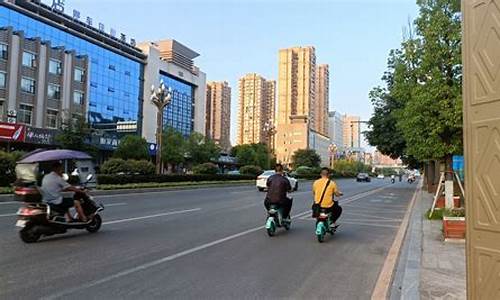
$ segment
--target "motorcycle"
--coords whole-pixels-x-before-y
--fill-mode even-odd
[[[69,151],[67,150],[48,150],[43,152],[44,155],[40,157],[35,154],[26,156],[16,165],[16,176],[17,178],[14,190],[14,199],[23,203],[17,212],[18,219],[15,226],[20,228],[19,234],[22,241],[26,243],[32,243],[36,242],[43,236],[48,236],[65,233],[69,229],[86,229],[89,233],[94,233],[98,231],[102,224],[102,219],[99,213],[105,208],[102,204],[95,201],[92,196],[88,194],[87,185],[93,178],[92,174],[87,175],[85,182],[80,187],[80,191],[74,194],[74,198],[80,199],[82,208],[88,220],[87,222],[73,221],[68,221],[65,216],[66,212],[54,209],[48,204],[43,202],[42,195],[37,184],[38,171],[39,163],[58,160],[59,158],[68,159],[90,158],[91,157],[81,152],[68,154],[60,151]],[[62,177],[67,181],[70,177],[65,173]],[[75,213],[72,218],[78,219],[78,215]],[[71,173],[74,177],[77,172]]]
[[[395,179],[393,178],[391,178],[391,183],[394,184],[395,183]]]
[[[333,224],[330,217],[332,215],[324,209],[321,209],[319,214],[316,219],[316,230],[315,232],[319,243],[323,243],[326,233],[331,233],[329,234],[334,235],[339,225],[333,226]]]
[[[286,229],[288,231],[290,228],[291,224],[291,220],[289,219],[284,219],[283,217],[283,213],[282,209],[278,205],[272,204],[269,209],[268,212],[268,218],[267,218],[265,227],[267,232],[270,237],[274,236],[277,229],[277,228],[282,227]]]
[[[411,184],[415,181],[415,177],[413,176],[409,176],[408,179],[408,183]]]

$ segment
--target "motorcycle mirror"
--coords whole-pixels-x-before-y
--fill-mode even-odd
[[[87,182],[91,180],[93,178],[93,174],[88,174],[86,178]]]
[[[67,173],[63,173],[62,177],[64,181],[68,181],[69,179],[69,177]]]

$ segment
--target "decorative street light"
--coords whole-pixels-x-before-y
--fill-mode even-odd
[[[157,108],[157,124],[156,141],[157,145],[156,150],[156,173],[161,175],[162,171],[162,167],[161,154],[162,144],[163,122],[163,116],[164,110],[171,102],[172,96],[172,92],[171,88],[166,88],[162,79],[158,88],[156,89],[153,84],[151,90],[151,101]]]
[[[328,150],[330,154],[330,166],[333,171],[334,166],[334,162],[336,157],[337,149],[337,145],[333,143],[329,145]]]
[[[272,121],[270,120],[268,120],[264,125],[263,129],[268,139],[269,147],[271,151],[271,153],[274,153],[274,136],[276,133],[276,129]]]

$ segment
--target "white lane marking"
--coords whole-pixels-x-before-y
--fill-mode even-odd
[[[165,216],[179,214],[197,211],[201,210],[201,208],[196,208],[192,209],[189,209],[177,211],[174,211],[163,213],[152,215],[137,217],[123,219],[119,219],[105,222],[101,223],[104,225],[120,223],[139,220],[152,218]]]
[[[203,191],[207,191],[214,190],[214,188],[230,188],[246,186],[243,183],[242,185],[228,186],[219,186],[215,185],[211,187],[207,188],[195,188],[189,189],[187,185],[185,189],[175,189],[159,191],[136,192],[132,192],[122,191],[124,192],[118,194],[104,195],[93,195],[97,198],[114,198],[119,197],[136,196],[152,194],[165,193],[179,193],[184,192]]]
[[[343,214],[348,215],[360,216],[365,217],[377,219],[388,220],[394,220],[394,218],[391,218],[379,216],[367,214],[364,214],[356,212],[344,211]]]
[[[401,219],[392,219],[388,220],[372,219],[362,219],[364,218],[356,219],[344,218],[339,221],[340,222],[344,222],[341,220],[345,220],[347,222],[367,222],[371,223],[386,222],[390,223],[395,222],[400,222],[403,220]]]
[[[0,214],[0,217],[8,217],[15,216],[18,214],[14,213],[10,213],[12,214]]]
[[[92,281],[88,283],[65,290],[58,293],[43,297],[40,299],[56,299],[86,289],[129,275],[133,273],[153,267],[202,250],[237,238],[257,231],[265,228],[265,226],[258,226],[223,238],[192,248],[143,264],[108,276],[98,280]],[[301,213],[292,216],[292,219],[296,219],[311,213],[309,209]],[[345,199],[343,203],[349,203],[359,199],[359,193],[358,195]],[[371,192],[362,193],[367,195],[375,193],[384,188],[372,190]]]
[[[362,226],[379,227],[397,228],[399,228],[399,225],[395,225],[379,224],[369,223],[359,222],[341,221],[339,220],[338,224],[342,225],[343,224],[358,225]]]
[[[6,201],[4,202],[0,202],[0,205],[17,204],[21,203],[20,202],[14,201]]]
[[[105,203],[103,204],[105,208],[108,207],[116,206],[120,206],[127,205],[127,203],[121,202],[117,203],[111,203],[107,204]]]

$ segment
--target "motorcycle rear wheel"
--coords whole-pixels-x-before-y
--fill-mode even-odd
[[[23,228],[19,233],[21,240],[26,243],[34,243],[38,241],[40,239],[41,235],[40,233],[36,233],[32,228]]]
[[[99,214],[96,214],[93,218],[91,223],[86,227],[86,229],[88,232],[93,233],[97,232],[100,228],[102,224],[102,219]]]

